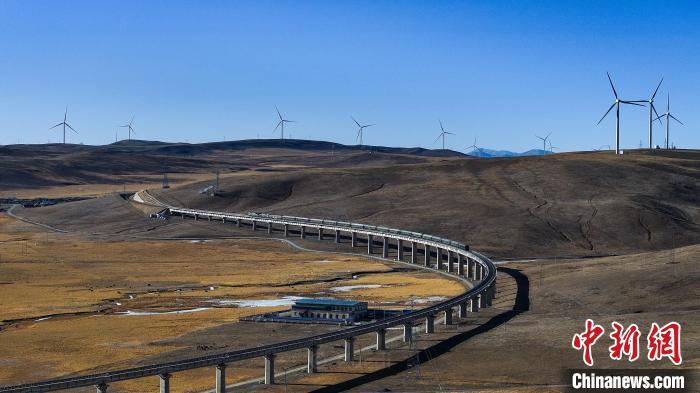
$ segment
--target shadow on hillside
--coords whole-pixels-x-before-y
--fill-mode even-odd
[[[435,358],[449,351],[456,346],[472,338],[496,328],[512,319],[519,314],[529,310],[530,303],[529,298],[529,278],[519,270],[510,268],[499,267],[498,272],[514,277],[517,287],[515,303],[512,309],[494,316],[484,323],[468,331],[456,335],[421,351],[414,356],[394,364],[389,367],[334,385],[328,386],[314,390],[313,392],[339,392],[344,391],[397,374],[408,369],[413,365],[423,363]]]

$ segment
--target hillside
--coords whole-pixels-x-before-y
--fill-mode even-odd
[[[462,240],[489,255],[504,257],[534,257],[562,255],[594,256],[666,249],[700,242],[700,151],[657,152],[630,152],[620,157],[607,152],[560,154],[533,157],[448,160],[409,165],[356,168],[335,168],[275,173],[257,173],[223,179],[218,196],[201,195],[197,192],[206,182],[169,190],[156,190],[155,194],[172,204],[204,209],[236,211],[261,211],[284,214],[343,219],[422,231]]]
[[[448,150],[431,150],[419,148],[399,148],[368,146],[350,146],[329,142],[269,139],[265,140],[248,140],[199,144],[155,142],[132,140],[101,146],[62,144],[0,146],[0,192],[15,189],[84,184],[118,184],[143,182],[145,176],[159,175],[163,173],[211,173],[215,171],[274,170],[280,165],[292,165],[302,167],[338,167],[412,164],[453,157],[465,157],[460,153]]]

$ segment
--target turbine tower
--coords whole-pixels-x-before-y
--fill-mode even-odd
[[[276,110],[279,118],[279,121],[273,132],[273,133],[277,131],[278,128],[281,129],[281,138],[283,141],[284,137],[284,124],[287,123],[295,122],[296,121],[284,119],[281,114],[278,108],[276,106]]]
[[[375,125],[377,124],[372,124],[362,125],[355,119],[351,115],[351,118],[355,123],[358,127],[358,132],[356,138],[356,143],[359,139],[359,145],[362,146],[363,144],[363,132],[364,128],[370,127]]]
[[[615,106],[616,108],[616,146],[615,153],[620,155],[620,104],[626,104],[640,106],[644,106],[638,103],[643,102],[648,102],[641,100],[621,100],[618,95],[613,83],[611,77],[609,73],[607,73],[607,76],[614,94],[615,100],[608,110],[600,120],[597,124],[600,124]]]
[[[656,115],[658,119],[659,116],[654,105],[654,99],[663,81],[663,77],[662,77],[655,90],[652,95],[647,102],[648,102],[649,106],[649,149],[653,149],[653,141],[652,137],[653,129],[653,114],[657,114]],[[659,121],[662,125],[661,120]],[[640,147],[641,149],[641,144]]]
[[[442,139],[442,150],[445,150],[445,135],[456,135],[453,133],[445,131],[443,125],[439,119],[440,129],[441,127],[441,132],[435,140],[434,143],[438,141],[441,137]]]
[[[546,154],[546,145],[547,141],[549,138],[551,134],[551,133],[552,132],[548,133],[546,137],[544,137],[544,138],[537,135],[535,135],[537,138],[543,141],[543,155]]]
[[[134,120],[134,116],[132,116],[132,118],[128,124],[120,126],[122,128],[128,128],[128,141],[130,141],[130,138],[132,131],[135,135],[135,131],[133,129],[132,124]]]
[[[57,124],[49,128],[49,130],[62,125],[63,127],[63,144],[66,144],[66,127],[67,127],[71,130],[77,134],[79,133],[71,127],[67,122],[67,106],[64,114],[64,118],[63,122]]]
[[[673,119],[682,125],[684,125],[681,121],[671,114],[670,107],[670,93],[667,98],[667,112],[660,116],[655,119],[660,121],[661,118],[664,117],[666,118],[666,135],[665,148],[669,150],[669,145],[670,123],[670,119]]]

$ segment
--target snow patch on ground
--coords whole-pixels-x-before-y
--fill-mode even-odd
[[[330,288],[330,291],[335,292],[349,292],[358,289],[371,289],[378,288],[382,287],[382,285],[374,284],[367,284],[363,285],[357,285],[345,286],[341,286]]]
[[[198,312],[209,310],[211,308],[205,307],[198,308],[181,310],[169,311],[157,312],[155,311],[151,312],[145,311],[132,311],[130,310],[123,312],[116,313],[119,315],[124,316],[151,316],[155,315],[178,314],[182,314]]]
[[[294,304],[296,300],[304,299],[303,297],[293,296],[286,296],[276,299],[241,299],[237,300],[221,299],[213,299],[208,301],[215,303],[219,305],[234,305],[240,307],[267,307],[290,306]]]

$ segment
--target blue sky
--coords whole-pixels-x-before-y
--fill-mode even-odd
[[[112,143],[118,127],[135,115],[136,138],[194,142],[273,137],[277,105],[287,118],[299,121],[286,128],[293,138],[318,139],[354,144],[356,130],[350,116],[377,126],[366,129],[366,144],[438,148],[439,118],[455,136],[447,139],[447,147],[462,151],[476,139],[481,147],[522,151],[541,146],[533,134],[551,132],[553,144],[563,150],[582,150],[614,144],[614,116],[595,126],[614,98],[604,75],[609,70],[623,99],[647,99],[661,76],[665,77],[656,106],[665,110],[666,93],[671,92],[672,110],[686,125],[672,124],[671,141],[680,147],[700,147],[696,94],[700,89],[700,6],[697,2],[599,1],[461,1],[351,1],[149,2],[127,1],[2,1],[0,8],[0,144],[58,142],[59,132],[47,128],[61,121],[65,105],[69,106],[69,121],[81,134],[68,136],[68,142],[94,144]],[[634,147],[647,138],[646,109],[624,106],[622,114],[622,147]],[[660,128],[654,143],[663,144]],[[118,139],[127,138],[122,128]]]

